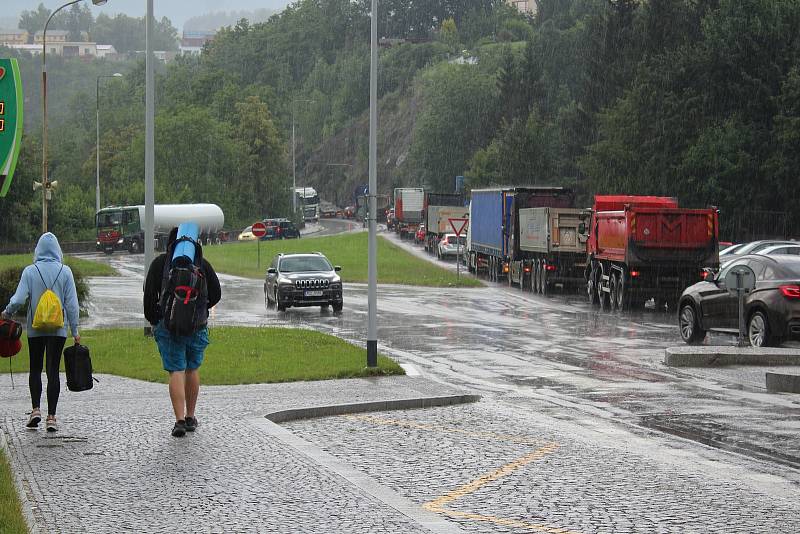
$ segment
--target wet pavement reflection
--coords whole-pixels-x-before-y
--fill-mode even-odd
[[[379,285],[379,349],[421,370],[427,377],[469,387],[520,407],[547,411],[560,418],[580,419],[590,415],[615,424],[630,425],[644,432],[652,429],[800,469],[800,401],[796,396],[768,394],[746,369],[671,369],[662,364],[665,348],[681,344],[673,313],[648,309],[624,313],[603,312],[591,307],[577,292],[556,291],[546,298],[496,283],[482,288],[458,289]],[[292,308],[282,313],[264,305],[263,281],[220,275],[224,298],[212,312],[209,325],[286,326],[322,330],[364,346],[366,337],[367,289],[365,284],[345,284],[344,311],[339,315],[316,308]],[[92,278],[88,318],[81,321],[84,329],[145,325],[141,308],[143,261],[142,255],[94,256],[120,270],[121,278]],[[733,337],[713,336],[708,343],[734,345]]]

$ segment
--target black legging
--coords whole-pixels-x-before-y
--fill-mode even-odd
[[[41,337],[28,337],[30,362],[29,387],[33,408],[39,408],[42,390],[42,382],[41,375],[46,350],[46,362],[48,414],[55,415],[60,391],[60,381],[59,370],[62,351],[66,341],[66,337],[48,336]]]

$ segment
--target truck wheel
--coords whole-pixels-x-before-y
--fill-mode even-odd
[[[541,265],[540,272],[540,280],[539,284],[540,294],[547,295],[548,291],[548,287],[547,286],[548,282],[547,280],[548,276],[548,272],[546,268],[546,263],[543,261]]]
[[[609,281],[610,291],[610,309],[613,310],[617,309],[618,297],[618,277],[616,274],[612,274]]]
[[[602,283],[603,269],[601,265],[597,275],[596,284],[599,305],[601,310],[607,310],[609,306],[609,301],[608,294],[603,290]]]
[[[599,302],[597,290],[598,270],[593,266],[590,270],[587,280],[587,284],[586,287],[588,299],[591,305],[597,305]]]
[[[619,311],[627,311],[630,307],[630,298],[627,291],[625,281],[625,275],[623,271],[619,275],[617,282],[617,293],[616,306]]]
[[[681,337],[686,344],[698,344],[705,338],[706,332],[700,328],[699,321],[694,306],[690,303],[686,303],[681,309],[679,316],[679,327]]]

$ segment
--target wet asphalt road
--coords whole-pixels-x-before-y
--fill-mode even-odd
[[[780,476],[793,484],[800,483],[800,399],[796,396],[765,393],[763,369],[745,368],[705,369],[668,368],[663,365],[664,348],[681,344],[672,313],[641,310],[623,314],[602,312],[592,308],[577,294],[558,293],[543,298],[497,283],[471,289],[417,288],[387,285],[379,286],[379,348],[432,379],[469,387],[507,407],[544,415],[605,434],[626,432],[669,448],[682,449],[691,439],[695,453],[710,460]],[[366,335],[367,297],[366,284],[346,284],[344,313],[337,315],[314,308],[289,309],[285,314],[265,308],[262,281],[222,275],[223,300],[212,312],[210,325],[288,326],[323,330],[364,346]],[[82,322],[84,328],[145,325],[141,311],[143,257],[118,254],[102,258],[123,273],[121,278],[92,278],[89,317]],[[322,221],[327,233],[353,229],[348,221]],[[733,344],[735,339],[721,336],[709,340],[716,344]]]

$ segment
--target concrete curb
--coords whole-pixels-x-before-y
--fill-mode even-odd
[[[795,365],[800,365],[800,350],[779,348],[731,347],[717,347],[702,346],[698,347],[672,347],[665,349],[665,355],[664,364],[673,367],[710,367],[730,365],[760,365],[764,366]]]
[[[316,446],[298,437],[277,423],[295,420],[367,412],[426,408],[476,402],[482,398],[478,395],[453,395],[449,396],[415,398],[313,407],[278,411],[251,421],[254,425],[266,434],[281,441],[321,466],[335,473],[367,494],[407,517],[423,528],[435,534],[462,534],[466,533],[457,524],[440,515],[425,510],[418,504],[413,502],[394,491],[376,482],[365,474],[355,469]]]
[[[22,513],[28,528],[28,532],[32,534],[37,534],[39,531],[35,518],[32,512],[33,506],[24,490],[24,486],[22,476],[14,469],[11,463],[11,457],[12,453],[5,431],[0,428],[0,448],[6,455],[10,468],[14,482],[15,489],[19,499]]]
[[[480,400],[480,395],[451,395],[447,396],[415,398],[333,405],[283,410],[267,414],[266,418],[275,423],[281,423],[295,420],[342,415],[356,413],[413,409],[437,407],[476,402]]]
[[[800,393],[800,375],[766,372],[766,387],[769,392],[777,392]]]

